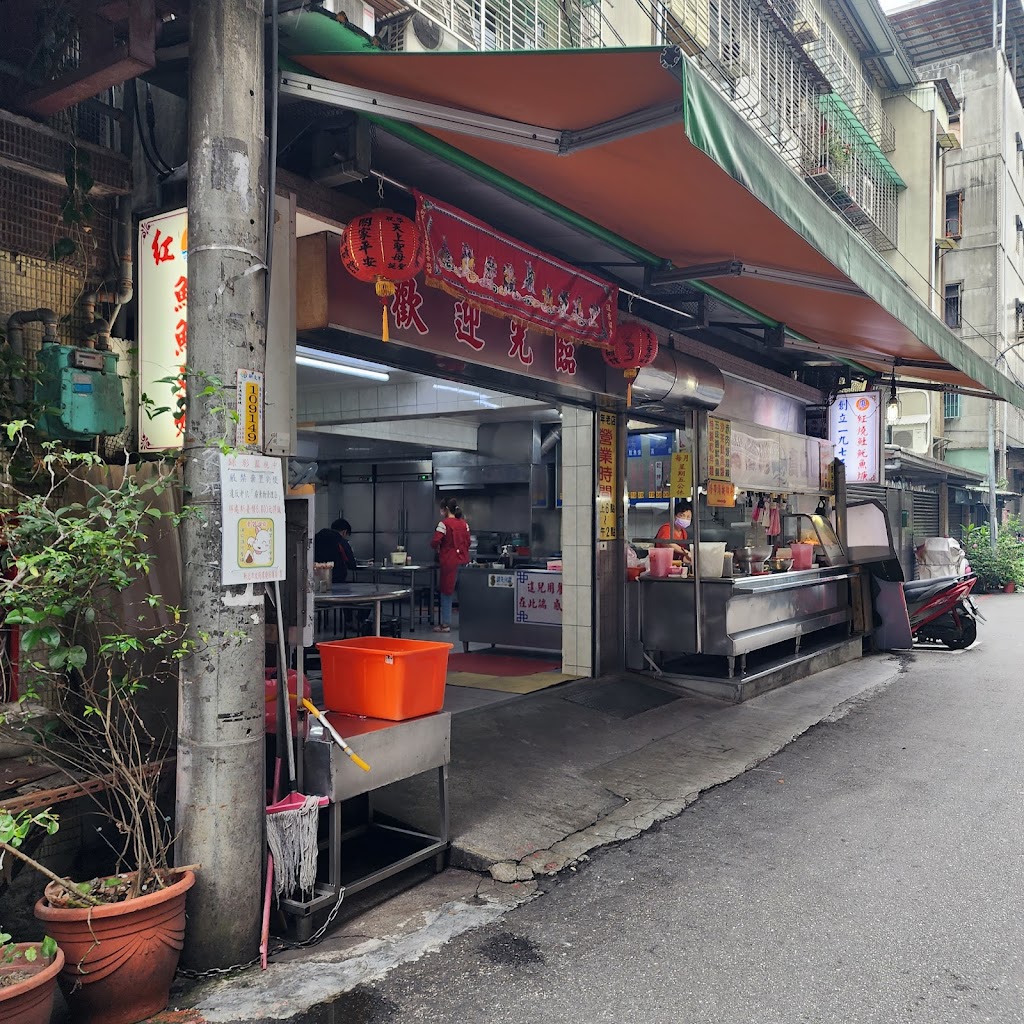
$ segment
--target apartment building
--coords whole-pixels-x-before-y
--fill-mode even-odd
[[[945,79],[963,107],[952,128],[959,143],[947,154],[942,227],[938,243],[941,260],[940,282],[945,323],[996,367],[1018,381],[1024,380],[1024,101],[1024,80],[1019,53],[1024,24],[1020,11],[1009,13],[1005,27],[987,4],[938,0],[906,6],[891,13],[890,21],[924,77]],[[1014,407],[967,396],[948,394],[943,397],[945,459],[986,475],[993,455],[995,477],[1010,507],[1024,486],[1024,420]]]

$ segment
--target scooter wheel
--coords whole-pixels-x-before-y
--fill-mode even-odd
[[[947,647],[952,650],[961,650],[967,648],[977,640],[977,627],[974,619],[965,615],[961,615],[962,628],[962,632],[960,636],[956,638],[950,638],[943,641]]]

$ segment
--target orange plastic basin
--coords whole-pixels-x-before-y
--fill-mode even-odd
[[[345,714],[396,721],[400,721],[438,712],[443,707],[448,657],[452,645],[448,643],[379,637],[363,637],[323,642],[317,645],[321,660],[324,702],[328,710]]]

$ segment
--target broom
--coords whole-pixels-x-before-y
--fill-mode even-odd
[[[267,839],[270,849],[266,898],[269,902],[271,876],[278,901],[287,892],[312,893],[315,886],[318,854],[318,832],[319,810],[329,802],[327,797],[305,796],[297,791],[295,760],[287,685],[288,663],[279,583],[274,581],[278,644],[278,673],[279,717],[283,712],[285,745],[288,770],[289,794],[282,799],[277,799],[266,808]],[[264,914],[267,924],[269,907],[265,905]],[[297,679],[297,690],[303,682]]]

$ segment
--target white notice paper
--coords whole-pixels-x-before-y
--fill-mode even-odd
[[[285,506],[281,460],[272,457],[248,454],[221,454],[220,459],[221,493],[223,522],[222,585],[242,585],[286,579],[285,549]]]

